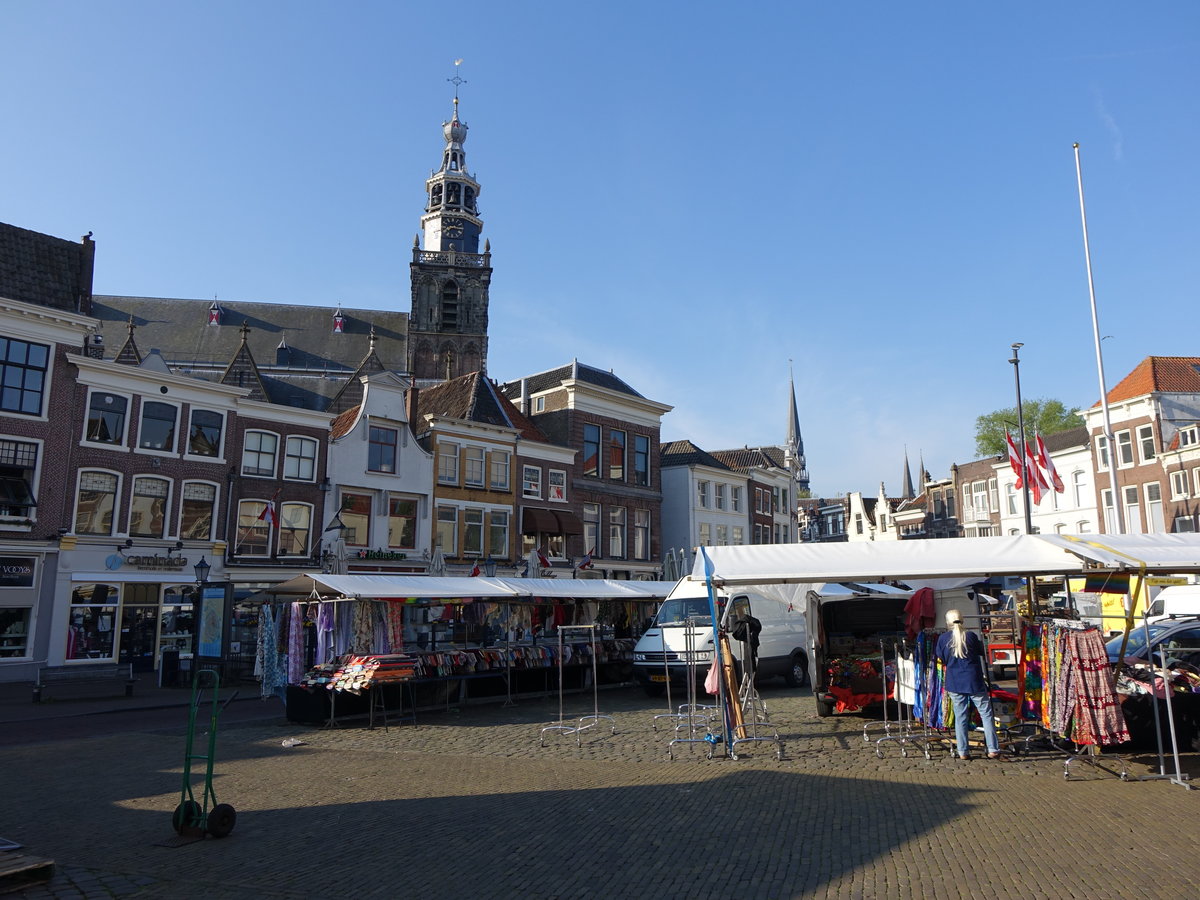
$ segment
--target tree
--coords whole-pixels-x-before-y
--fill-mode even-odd
[[[1085,425],[1083,419],[1065,406],[1061,401],[1052,399],[1023,400],[1022,407],[1026,436],[1031,439],[1035,432],[1045,436]],[[1018,417],[1015,406],[979,416],[976,421],[976,451],[980,457],[1006,455],[1005,432],[1012,433],[1015,442],[1019,441]]]

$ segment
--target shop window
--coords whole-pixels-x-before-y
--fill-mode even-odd
[[[72,592],[66,641],[65,656],[66,660],[103,659],[113,659],[118,626],[119,586],[99,583],[76,584]]]
[[[490,457],[490,488],[493,490],[508,491],[510,484],[510,454],[506,451],[492,451]]]
[[[495,559],[507,559],[509,555],[509,532],[510,516],[507,511],[496,510],[491,512],[489,517],[488,540],[488,554]]]
[[[32,518],[37,505],[34,495],[33,486],[36,482],[40,445],[32,442],[0,439],[0,515]]]
[[[238,505],[238,526],[236,544],[233,552],[245,556],[269,556],[271,552],[271,527],[262,516],[268,502],[260,500],[241,500]]]
[[[191,409],[188,443],[188,455],[219,459],[221,454],[224,417],[221,413],[211,410]]]
[[[484,463],[485,453],[484,448],[480,447],[469,446],[464,449],[464,482],[466,486],[482,488],[484,484]]]
[[[318,450],[318,443],[315,439],[301,436],[287,436],[285,444],[284,473],[284,479],[315,482],[316,465]]]
[[[457,508],[453,507],[439,506],[437,512],[437,544],[444,556],[457,556]]]
[[[19,658],[29,656],[29,634],[31,615],[31,607],[18,607],[16,608],[0,608],[0,658]]]
[[[242,475],[258,477],[275,477],[276,461],[279,437],[274,433],[259,431],[246,431],[242,459]]]
[[[175,433],[178,409],[173,405],[157,401],[143,401],[141,411],[141,420],[138,445],[139,449],[159,451],[169,453],[175,450]]]
[[[88,417],[85,434],[87,442],[115,445],[124,444],[129,399],[123,396],[104,392],[94,391],[90,394]]]
[[[129,534],[134,536],[160,538],[164,536],[165,518],[171,483],[165,479],[150,477],[138,477],[134,480],[129,512]]]
[[[298,556],[306,556],[310,553],[309,542],[311,533],[312,507],[309,503],[282,503],[280,507],[280,522],[278,532],[279,555]]]
[[[201,482],[185,482],[182,487],[181,512],[179,534],[180,538],[191,540],[211,540],[216,504],[217,488],[213,484]]]
[[[405,497],[390,497],[389,502],[388,547],[403,550],[411,550],[416,548],[416,526],[418,506],[418,502],[415,498]]]
[[[391,474],[396,472],[397,446],[398,432],[394,429],[377,427],[372,426],[369,430],[368,471]]]
[[[42,407],[48,372],[49,346],[16,339],[0,337],[0,411],[38,416],[42,414]]]
[[[115,474],[99,471],[85,470],[80,472],[76,506],[74,531],[78,534],[89,534],[108,535],[112,534],[118,478]]]
[[[343,493],[339,516],[345,528],[342,532],[343,541],[349,546],[370,546],[371,495],[358,493]]]

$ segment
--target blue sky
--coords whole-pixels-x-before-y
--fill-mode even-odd
[[[820,495],[899,488],[904,448],[937,476],[973,456],[974,417],[1015,402],[1009,344],[1022,340],[1022,393],[1086,407],[1099,398],[1072,142],[1080,142],[1107,384],[1111,386],[1147,355],[1198,355],[1200,5],[1193,2],[1032,4],[636,3],[155,2],[3,4],[4,54],[0,55],[0,221],[71,239],[95,232],[97,293],[408,309],[410,249],[423,207],[423,180],[441,158],[441,122],[451,114],[453,59],[462,58],[461,118],[469,124],[468,167],[481,181],[480,207],[493,251],[490,374],[504,381],[572,360],[612,369],[646,396],[675,406],[663,422],[663,440],[689,438],[708,450],[783,442],[790,359],[813,486]]]

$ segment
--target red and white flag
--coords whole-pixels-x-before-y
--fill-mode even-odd
[[[1023,461],[1010,434],[1006,430],[1005,435],[1008,451],[1009,463],[1016,477],[1015,489],[1020,490],[1023,485]]]
[[[259,520],[266,522],[269,526],[279,528],[279,521],[275,509],[274,499],[266,502],[264,508],[258,517]]]
[[[481,570],[477,561],[473,567],[470,573],[470,577],[477,577],[481,575]]]
[[[1026,444],[1026,459],[1030,492],[1035,505],[1040,505],[1044,494],[1050,493],[1050,486],[1047,480],[1043,475],[1037,455],[1032,445]]]
[[[1065,486],[1057,472],[1053,462],[1046,448],[1043,440],[1039,434],[1036,438],[1037,448],[1037,464],[1048,485],[1056,492],[1061,493],[1065,491]]]
[[[550,568],[551,564],[549,560],[540,548],[536,550],[539,562],[542,568]]]
[[[595,550],[594,546],[583,558],[580,562],[577,567],[580,570],[594,568],[593,557]]]

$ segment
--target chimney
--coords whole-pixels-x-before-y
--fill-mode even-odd
[[[92,294],[93,286],[95,245],[92,239],[93,232],[89,231],[86,235],[81,237],[81,247],[77,310],[82,315],[90,316],[92,312]]]
[[[410,430],[416,438],[418,432],[419,388],[414,383],[405,394],[405,410]]]
[[[521,377],[520,399],[520,412],[527,417],[530,413],[529,406],[529,397],[526,377]]]

